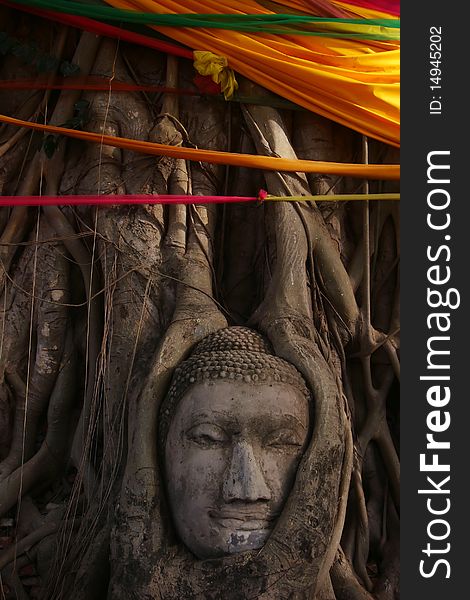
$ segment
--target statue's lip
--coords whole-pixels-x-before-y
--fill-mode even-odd
[[[268,530],[272,528],[275,515],[265,510],[257,510],[241,507],[236,510],[229,509],[217,510],[209,510],[209,516],[222,526],[231,529],[252,531],[257,530]]]

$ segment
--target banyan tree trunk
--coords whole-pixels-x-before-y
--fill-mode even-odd
[[[398,458],[398,215],[393,203],[292,202],[239,205],[68,207],[62,207],[0,209],[1,308],[0,377],[0,582],[4,598],[90,599],[247,599],[390,600],[398,598],[399,463]],[[315,427],[286,505],[264,549],[209,561],[198,560],[179,542],[172,525],[161,476],[157,442],[158,412],[176,366],[204,336],[229,325],[248,325],[268,337],[276,354],[298,367],[315,396]],[[18,91],[1,95],[0,113],[61,125],[76,116],[77,106],[86,107],[82,126],[89,131],[182,146],[343,162],[396,162],[393,150],[307,111],[271,108],[272,95],[248,81],[240,81],[244,96],[254,95],[262,104],[229,104],[217,98],[134,92]],[[276,196],[356,192],[365,183],[342,177],[266,172],[155,157],[58,138],[49,149],[42,136],[4,125],[0,130],[0,186],[2,194],[174,194],[255,196],[261,187]],[[2,29],[22,39],[33,37],[40,50],[79,65],[82,72],[137,83],[193,88],[191,62],[27,18],[15,21],[11,12],[1,9]],[[1,78],[35,77],[34,68],[10,53],[1,64]],[[370,183],[375,191],[394,191],[391,184]]]

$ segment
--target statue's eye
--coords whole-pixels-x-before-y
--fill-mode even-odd
[[[298,433],[290,429],[282,429],[273,431],[266,437],[263,445],[276,448],[290,447],[290,449],[296,449],[302,447],[302,441]]]
[[[204,423],[195,426],[189,429],[186,434],[187,438],[194,442],[202,447],[210,448],[222,446],[228,441],[228,436],[222,428],[213,424]]]

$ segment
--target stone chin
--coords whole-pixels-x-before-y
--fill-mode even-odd
[[[204,556],[198,556],[201,558],[219,558],[229,554],[232,554],[259,549],[264,546],[275,524],[275,517],[259,514],[248,515],[243,509],[240,514],[230,510],[229,512],[225,511],[209,511],[210,527],[212,535],[213,544],[210,549],[205,548]]]
[[[202,560],[222,558],[225,556],[254,550],[258,550],[264,546],[272,530],[273,526],[267,526],[261,527],[257,525],[245,524],[236,526],[232,525],[225,525],[216,520],[211,519],[210,525],[208,526],[209,536],[207,540],[202,535],[196,538],[190,535],[188,536],[183,533],[183,540],[185,544],[198,558]]]
[[[263,530],[244,531],[240,530],[230,533],[230,539],[227,546],[227,554],[230,554],[259,549],[264,545],[270,533],[270,530],[262,529]]]

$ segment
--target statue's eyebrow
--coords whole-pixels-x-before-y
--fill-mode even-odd
[[[285,420],[289,421],[289,425],[293,425],[301,427],[303,431],[308,431],[308,423],[306,426],[297,416],[290,414],[284,414],[282,415],[273,415],[273,421],[275,418],[277,422],[276,426],[280,429],[282,429]],[[260,418],[261,423],[266,423],[265,418]]]
[[[195,413],[191,418],[188,427],[193,427],[200,424],[207,423],[215,424],[223,426],[233,426],[234,424],[238,424],[237,420],[223,412],[215,410],[212,411],[202,410]],[[285,414],[281,415],[272,415],[270,420],[277,430],[287,426],[298,428],[299,426],[304,431],[308,431],[308,425],[304,424],[297,416],[290,414]],[[266,426],[266,416],[255,416],[252,420],[261,431],[265,424]]]
[[[210,412],[206,410],[201,410],[192,415],[190,421],[191,426],[197,425],[205,422],[212,423],[214,422],[214,417],[218,418],[217,419],[217,423],[221,422],[226,423],[233,422],[233,419],[227,417],[227,415],[223,412],[215,410],[211,410]]]

